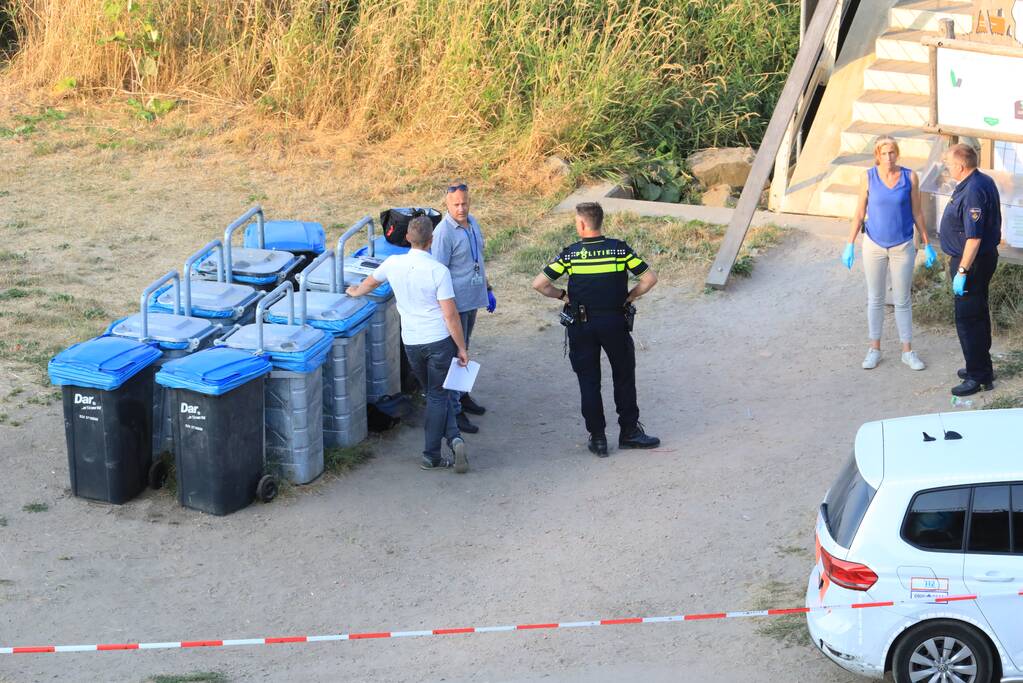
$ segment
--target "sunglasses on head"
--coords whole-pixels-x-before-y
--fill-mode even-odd
[[[451,193],[459,191],[469,191],[468,185],[463,183],[463,184],[452,185],[447,188],[447,193]]]

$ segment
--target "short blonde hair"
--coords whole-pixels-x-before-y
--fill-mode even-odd
[[[888,145],[892,146],[898,158],[901,154],[898,142],[893,138],[889,136],[881,136],[875,140],[873,152],[875,161],[875,165],[879,165],[880,161],[880,154],[883,146]]]

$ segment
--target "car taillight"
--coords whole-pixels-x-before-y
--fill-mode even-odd
[[[874,585],[878,579],[877,575],[867,566],[857,563],[836,559],[821,546],[820,555],[824,572],[832,583],[850,590],[865,591]]]

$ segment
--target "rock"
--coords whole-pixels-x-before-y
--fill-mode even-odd
[[[544,163],[546,169],[555,175],[566,176],[570,175],[571,171],[570,165],[563,159],[557,156],[549,156]]]
[[[720,207],[727,207],[732,195],[732,189],[730,185],[722,183],[713,186],[707,191],[703,193],[701,198],[703,206]]]
[[[755,155],[752,149],[748,147],[741,148],[710,148],[696,152],[687,159],[687,163],[692,173],[704,186],[709,188],[721,184],[726,184],[733,188],[739,188],[744,185],[749,174]]]

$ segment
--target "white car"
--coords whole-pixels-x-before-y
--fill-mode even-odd
[[[808,628],[814,643],[829,659],[851,672],[879,679],[890,670],[897,683],[987,683],[991,681],[1023,681],[1023,410],[990,410],[919,416],[865,423],[856,434],[854,454],[826,495],[817,518],[817,562],[809,578],[806,597]],[[849,608],[853,603],[889,603],[893,605]]]

